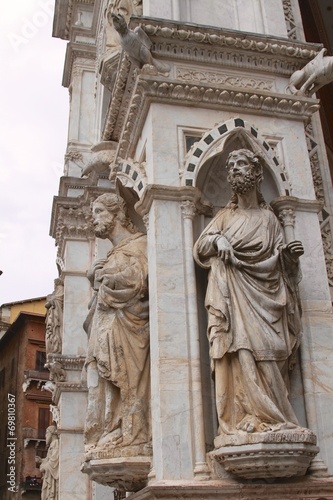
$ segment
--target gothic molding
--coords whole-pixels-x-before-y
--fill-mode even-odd
[[[287,30],[287,34],[289,39],[294,40],[298,39],[297,34],[297,28],[294,14],[291,2],[291,0],[283,0],[283,6],[284,14]]]
[[[184,168],[182,172],[182,184],[188,186],[195,186],[198,175],[201,167],[212,155],[215,155],[222,151],[224,141],[232,134],[236,132],[248,138],[247,140],[259,147],[269,161],[269,166],[281,193],[287,195],[291,194],[292,188],[289,182],[287,173],[284,166],[277,158],[275,152],[271,147],[268,140],[260,135],[259,130],[240,117],[237,117],[218,124],[212,129],[203,134],[202,138],[193,145],[186,157]]]
[[[333,288],[333,257],[332,218],[330,215],[330,205],[329,200],[326,200],[325,185],[324,187],[322,168],[325,167],[321,165],[318,148],[319,147],[316,141],[314,126],[312,122],[309,122],[305,127],[305,133],[307,141],[308,151],[314,188],[316,197],[321,206],[320,223],[321,234],[327,273],[328,281],[331,291]]]
[[[140,199],[147,184],[147,180],[145,164],[133,161],[131,158],[127,160],[119,162],[116,168],[116,176],[124,187],[128,187],[134,190],[138,195]]]
[[[191,68],[185,65],[184,66],[175,64],[174,71],[175,69],[175,78],[184,82],[197,83],[211,83],[225,85],[234,88],[246,88],[254,90],[261,90],[270,91],[275,89],[274,77],[258,77],[251,75],[237,75],[232,72],[228,72],[225,70],[216,71],[209,68],[198,68],[200,67]]]

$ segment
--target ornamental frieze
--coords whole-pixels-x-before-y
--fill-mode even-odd
[[[119,141],[118,157],[122,158],[131,157],[133,153],[132,149],[140,132],[150,101],[169,103],[175,105],[188,105],[193,102],[199,107],[207,107],[220,110],[231,109],[238,114],[240,109],[245,113],[245,110],[271,116],[282,116],[304,120],[309,118],[319,107],[317,100],[279,94],[274,94],[262,91],[253,91],[241,89],[218,88],[203,84],[197,85],[179,82],[173,83],[140,76],[137,82],[136,91],[132,97],[128,112],[126,125],[119,117],[114,119],[117,125],[114,131],[107,129],[105,134],[113,133],[115,139]],[[110,140],[110,136],[105,136],[104,140]]]

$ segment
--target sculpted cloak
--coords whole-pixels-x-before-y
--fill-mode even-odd
[[[221,433],[235,433],[243,420],[251,418],[255,425],[253,430],[258,431],[278,428],[285,424],[297,426],[297,420],[289,401],[287,388],[288,366],[299,344],[300,325],[293,290],[284,271],[282,252],[283,242],[282,231],[278,220],[272,211],[266,208],[244,209],[226,207],[220,211],[203,232],[194,247],[194,258],[200,266],[209,270],[208,282],[205,303],[208,313],[208,335],[212,365],[215,374],[217,409]],[[235,262],[226,264],[218,257],[215,242],[222,234],[233,247]]]
[[[104,393],[94,394],[92,390],[88,404],[88,428],[86,432],[89,441],[89,432],[101,425],[104,436],[117,430],[123,445],[147,443],[150,439],[149,413],[150,389],[149,372],[150,368],[148,306],[148,268],[146,252],[147,245],[146,236],[141,233],[137,233],[123,241],[109,252],[102,267],[96,270],[93,277],[95,292],[84,327],[88,334],[88,348],[86,364],[96,363],[99,377],[99,386],[104,385]],[[105,404],[104,419],[95,413]]]
[[[42,485],[41,498],[43,500],[58,500],[58,490],[59,468],[59,442],[58,437],[53,437],[50,446],[49,446],[46,458],[42,459],[40,470],[43,476],[43,481]]]

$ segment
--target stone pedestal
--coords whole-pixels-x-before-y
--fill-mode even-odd
[[[263,478],[276,478],[298,476],[304,476],[313,458],[317,455],[319,449],[316,445],[316,436],[311,432],[305,429],[304,432],[295,430],[247,434],[246,432],[240,432],[236,435],[224,436],[218,436],[215,440],[215,451],[210,453],[211,458],[222,464],[225,470],[237,476],[248,479]]]
[[[297,499],[308,500],[333,500],[333,483],[332,479],[319,480],[321,479],[304,478],[299,480],[286,479],[282,481],[272,481],[269,483],[263,480],[251,481],[245,481],[236,483],[230,480],[203,482],[179,481],[180,482],[165,481],[150,486],[131,496],[131,500],[155,500],[159,499],[168,500],[182,499],[197,500],[248,500],[252,499],[259,500],[293,500]]]
[[[117,458],[93,459],[85,461],[81,469],[84,473],[88,474],[91,479],[101,484],[111,486],[118,489],[128,491],[139,491],[147,485],[147,479],[151,466],[151,459],[148,457],[121,457]]]

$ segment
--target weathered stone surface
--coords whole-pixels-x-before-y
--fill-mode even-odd
[[[88,335],[88,350],[86,360],[88,396],[88,404],[85,427],[86,461],[91,461],[91,457],[113,458],[117,461],[119,457],[135,457],[139,455],[151,455],[149,331],[148,314],[148,295],[146,241],[145,235],[139,232],[128,218],[124,201],[115,194],[104,194],[97,198],[93,204],[92,210],[96,236],[104,239],[108,237],[114,246],[105,258],[96,262],[88,274],[94,293],[84,327]],[[94,480],[99,481],[101,476],[96,476]],[[110,477],[106,483],[112,482]],[[115,486],[118,480],[116,475]]]
[[[149,500],[166,499],[170,500],[179,499],[183,500],[187,499],[192,500],[248,500],[252,499],[259,500],[293,500],[297,499],[308,500],[333,500],[333,482],[331,478],[323,480],[306,478],[298,480],[287,479],[268,482],[263,480],[238,482],[237,484],[233,481],[229,480],[219,481],[214,481],[194,483],[190,481],[165,481],[151,485],[132,496],[132,500]]]
[[[82,471],[88,474],[90,478],[98,483],[115,487],[122,490],[131,491],[137,491],[143,488],[147,482],[147,477],[151,467],[151,460],[147,457],[122,457],[118,458],[97,459],[86,461],[82,467]]]

